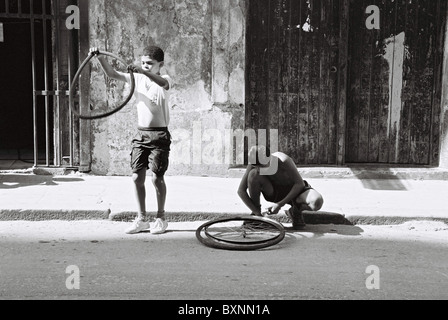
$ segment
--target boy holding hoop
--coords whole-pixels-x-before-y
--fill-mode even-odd
[[[135,90],[134,94],[138,117],[138,131],[136,136],[132,141],[131,164],[133,174],[132,178],[135,186],[135,191],[138,204],[138,214],[132,225],[125,232],[129,234],[135,234],[150,229],[152,234],[161,234],[165,232],[168,226],[165,216],[165,205],[167,190],[164,177],[169,165],[169,156],[171,141],[171,136],[168,130],[170,119],[168,103],[169,99],[169,91],[173,85],[172,79],[167,75],[161,75],[160,71],[164,64],[164,51],[158,47],[152,46],[146,48],[141,58],[141,66],[131,66],[134,72],[135,82]],[[146,210],[146,193],[145,182],[148,168],[152,171],[152,182],[156,192],[158,208],[157,216],[154,225],[151,227]],[[105,74],[110,78],[120,81],[130,83],[131,79],[130,74],[119,72],[114,69],[100,53],[97,48],[91,48],[90,53],[96,56]]]

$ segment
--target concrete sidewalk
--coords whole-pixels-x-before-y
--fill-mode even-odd
[[[441,179],[422,179],[422,176],[392,174],[385,176],[365,175],[346,175],[339,170],[337,175],[317,170],[308,172],[304,170],[302,174],[307,181],[324,196],[325,203],[321,211],[317,213],[308,212],[305,216],[306,222],[310,224],[332,223],[337,224],[396,224],[411,220],[438,220],[448,223],[448,181]],[[130,177],[97,176],[77,173],[68,175],[38,175],[28,172],[2,172],[0,176],[0,220],[29,220],[33,221],[52,220],[75,220],[108,219],[128,221],[134,218],[136,210],[136,202]],[[166,176],[168,191],[166,209],[170,221],[189,221],[208,220],[222,215],[237,214],[249,214],[248,210],[238,197],[237,190],[243,170],[233,170],[227,178],[180,176]],[[149,212],[156,212],[156,199],[154,190],[148,178],[147,185],[147,207]],[[289,221],[283,212],[274,219],[282,221]],[[269,202],[263,202],[263,206],[267,206]]]

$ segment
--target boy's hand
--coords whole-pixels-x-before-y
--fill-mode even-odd
[[[132,70],[132,72],[137,73],[144,73],[144,71],[141,67],[134,65],[129,65],[128,68],[128,70]]]
[[[92,55],[97,56],[101,53],[100,52],[98,49],[99,48],[93,47],[89,49],[89,55]]]
[[[267,214],[270,215],[274,215],[278,214],[282,207],[278,204],[274,204],[274,205],[268,208],[267,209]]]

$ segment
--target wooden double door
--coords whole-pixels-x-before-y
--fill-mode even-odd
[[[436,165],[438,161],[440,130],[440,107],[444,29],[448,2],[444,0],[394,0],[251,0],[248,5],[247,42],[246,128],[278,130],[279,138],[278,149],[292,156],[298,165],[342,165],[352,163],[374,163],[420,165]]]

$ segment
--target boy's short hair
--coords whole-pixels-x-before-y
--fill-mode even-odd
[[[258,166],[265,164],[267,164],[260,161],[260,153],[262,158],[268,158],[272,155],[271,154],[269,147],[263,145],[259,145],[257,146],[253,146],[249,151],[249,163],[253,165]]]
[[[164,51],[160,48],[156,46],[149,46],[145,48],[143,52],[143,56],[148,56],[152,59],[154,59],[158,61],[159,62],[163,62],[164,60]]]

